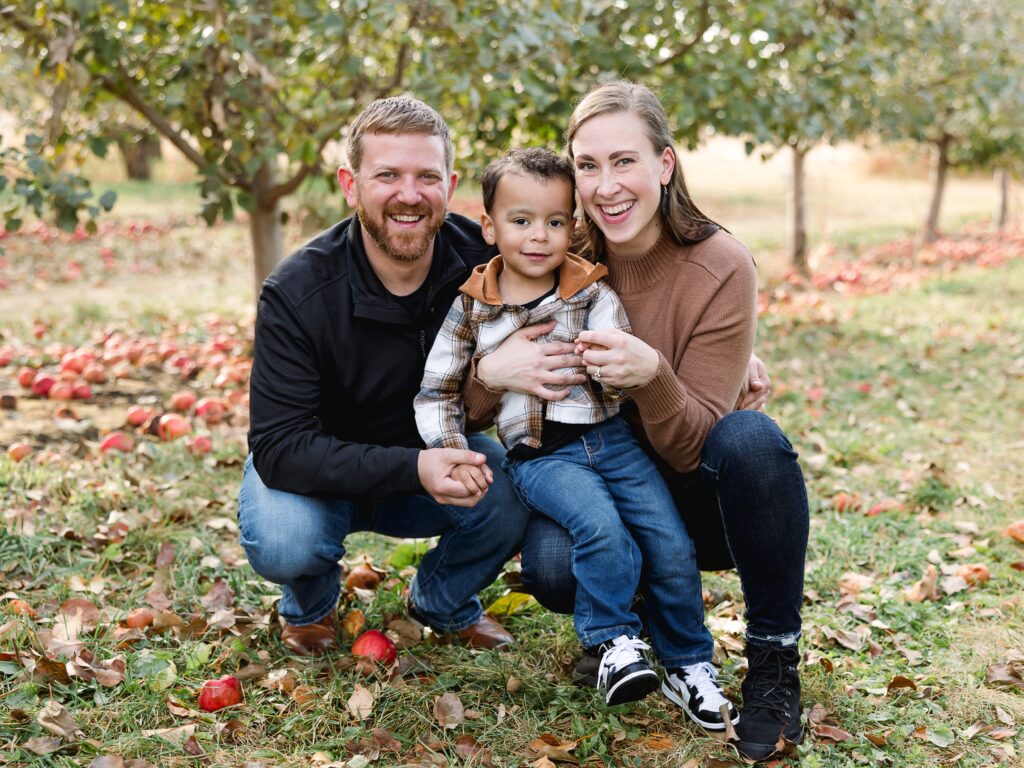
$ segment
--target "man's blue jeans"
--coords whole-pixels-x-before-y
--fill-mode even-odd
[[[477,434],[468,436],[470,449],[484,453],[495,479],[484,499],[471,508],[440,505],[425,493],[377,500],[351,500],[314,497],[274,490],[265,486],[248,457],[238,498],[240,541],[255,572],[264,578],[283,587],[278,612],[289,624],[302,625],[319,621],[334,610],[340,594],[339,563],[345,552],[344,541],[349,532],[368,531],[401,538],[441,537],[436,546],[423,556],[409,594],[417,610],[435,630],[458,631],[480,620],[483,610],[476,593],[493,582],[507,560],[517,553],[529,514],[523,507],[501,467],[505,451],[495,440]]]
[[[779,646],[795,645],[800,635],[804,569],[809,526],[809,515],[806,489],[795,451],[781,429],[763,413],[739,410],[722,418],[711,430],[706,441],[699,470],[685,475],[668,471],[664,473],[679,512],[694,543],[698,565],[703,570],[737,569],[745,598],[748,644]],[[566,614],[572,611],[576,584],[569,565],[573,542],[563,527],[537,514],[530,521],[522,549],[522,569],[525,586],[546,608]]]
[[[509,476],[525,505],[568,530],[571,552],[565,554],[575,580],[574,622],[581,643],[588,648],[622,635],[640,636],[641,619],[630,609],[642,572],[647,592],[648,629],[655,652],[664,667],[679,667],[712,660],[713,640],[704,624],[701,582],[693,545],[667,487],[650,458],[645,454],[624,419],[616,417],[596,425],[581,437],[551,453],[527,461],[506,461]]]

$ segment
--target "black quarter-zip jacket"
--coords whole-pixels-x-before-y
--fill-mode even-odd
[[[251,376],[249,446],[258,475],[268,487],[299,494],[352,498],[382,498],[422,491],[417,472],[418,452],[424,447],[417,430],[412,403],[420,388],[426,355],[459,289],[475,265],[487,262],[497,251],[483,242],[479,224],[451,212],[435,237],[431,267],[427,279],[427,300],[417,315],[390,294],[373,271],[365,255],[358,218],[347,218],[325,231],[283,261],[262,284],[258,305]]]

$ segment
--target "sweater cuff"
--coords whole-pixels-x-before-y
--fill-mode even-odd
[[[647,384],[627,390],[628,394],[633,398],[645,422],[657,423],[682,411],[685,407],[688,395],[675,372],[663,354],[659,352],[659,365],[655,375]]]
[[[493,418],[493,414],[497,411],[504,393],[490,388],[478,377],[477,372],[478,361],[483,355],[475,355],[472,360],[470,374],[467,384],[464,388],[463,396],[466,413],[474,417],[474,421],[482,419]],[[476,431],[468,428],[467,431]]]

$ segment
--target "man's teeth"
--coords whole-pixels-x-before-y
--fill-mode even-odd
[[[391,218],[397,221],[402,222],[407,222],[411,223],[420,220],[422,217],[418,215],[392,215]]]
[[[608,215],[615,216],[628,210],[634,205],[633,201],[629,201],[615,206],[602,206],[603,211]]]

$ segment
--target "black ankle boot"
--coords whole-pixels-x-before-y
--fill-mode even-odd
[[[797,668],[800,656],[796,647],[779,648],[764,646],[748,645],[746,651],[749,667],[742,685],[743,704],[736,729],[738,740],[736,747],[743,756],[754,761],[762,761],[779,752],[789,752],[803,737],[800,707],[800,683]]]

